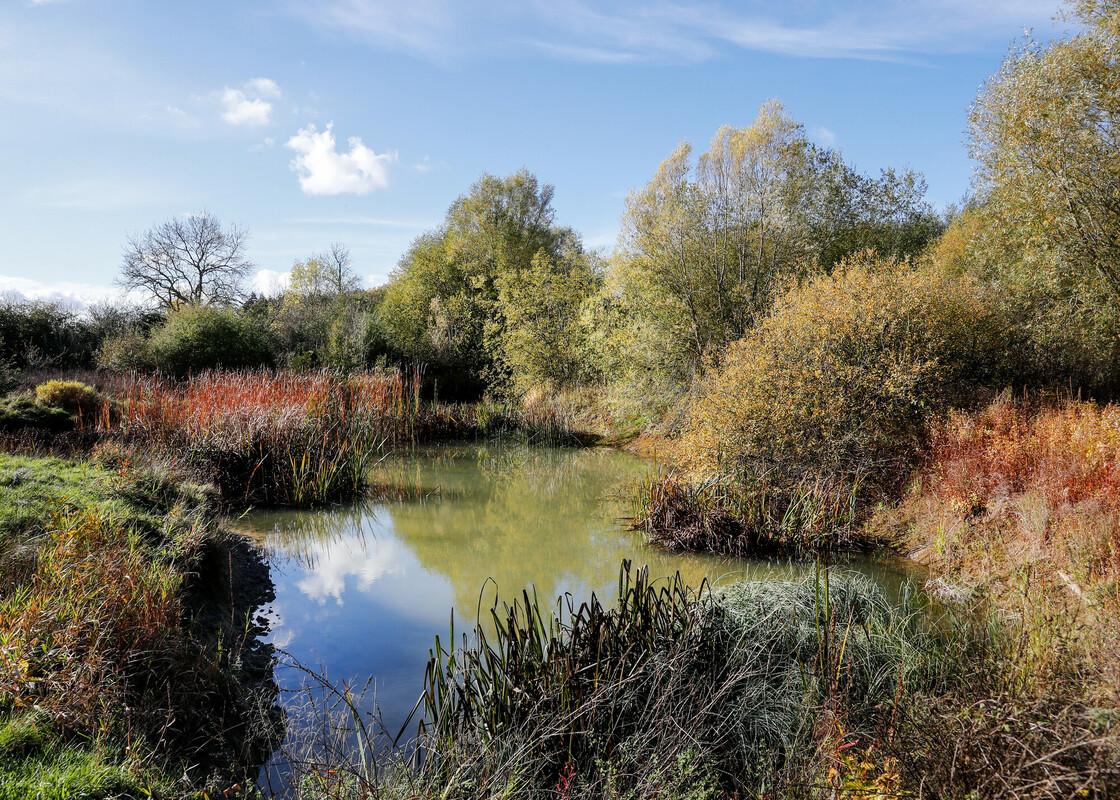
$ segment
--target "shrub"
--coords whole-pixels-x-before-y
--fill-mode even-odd
[[[70,429],[75,425],[72,416],[61,408],[48,407],[37,403],[30,395],[20,395],[16,396],[0,399],[0,432],[12,432],[37,429],[52,432],[58,432]]]
[[[721,365],[707,376],[690,410],[680,444],[682,458],[695,473],[726,478],[749,491],[787,492],[815,478],[861,486],[864,496],[898,488],[918,454],[930,416],[975,399],[980,389],[998,379],[1002,324],[979,285],[968,277],[955,277],[935,269],[865,255],[843,264],[837,272],[793,289],[780,299],[773,314],[749,335],[731,346]]]
[[[136,370],[146,370],[154,367],[147,337],[140,330],[131,330],[106,339],[97,353],[97,364],[100,368],[113,371],[126,372]]]
[[[273,361],[273,342],[267,325],[258,317],[232,309],[207,306],[190,306],[178,310],[170,315],[162,327],[153,332],[148,344],[151,360],[156,368],[177,375],[183,375],[215,368],[233,369],[271,365]]]
[[[35,392],[37,401],[44,406],[63,409],[75,417],[87,419],[93,419],[104,407],[104,400],[93,387],[76,380],[54,380],[48,381],[37,386]]]

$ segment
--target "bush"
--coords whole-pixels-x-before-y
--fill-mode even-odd
[[[97,364],[100,368],[118,372],[150,369],[154,367],[147,338],[140,330],[131,330],[106,339],[97,353]]]
[[[88,419],[92,418],[100,412],[104,405],[104,400],[93,387],[76,380],[56,380],[48,381],[37,386],[35,392],[37,401],[43,406],[62,409],[76,417]]]
[[[217,368],[233,369],[269,366],[273,363],[273,343],[267,324],[255,316],[232,309],[207,306],[189,306],[174,312],[161,327],[154,331],[148,342],[148,348],[153,365],[158,369],[177,375],[182,375]]]
[[[864,497],[898,489],[919,453],[929,416],[975,399],[979,390],[997,380],[1003,324],[977,282],[967,277],[955,277],[938,270],[865,255],[843,264],[834,275],[821,277],[788,292],[761,326],[729,348],[721,366],[708,375],[691,407],[680,445],[681,456],[696,474],[723,477],[751,493],[794,492],[808,480],[823,479],[839,487],[860,485]]]
[[[0,432],[12,432],[31,429],[38,429],[53,432],[60,432],[72,428],[75,422],[69,413],[60,408],[47,407],[35,402],[29,395],[20,395],[0,400]]]

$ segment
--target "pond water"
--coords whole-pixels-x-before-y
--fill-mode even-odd
[[[560,449],[508,444],[466,444],[415,450],[381,463],[373,476],[376,483],[397,487],[399,498],[316,511],[258,512],[243,517],[238,524],[268,553],[276,600],[262,612],[270,621],[272,642],[304,666],[325,673],[332,681],[372,682],[376,703],[389,730],[397,730],[419,697],[429,649],[438,633],[445,641],[454,609],[456,631],[471,627],[480,608],[485,616],[495,599],[514,601],[525,587],[533,587],[545,608],[566,592],[580,602],[595,592],[604,601],[613,597],[622,560],[648,566],[652,577],[669,577],[678,571],[694,586],[706,578],[716,584],[745,579],[782,579],[796,576],[814,565],[785,562],[728,560],[711,556],[666,553],[644,546],[639,535],[626,530],[623,520],[631,510],[632,490],[655,466],[630,454],[610,449]],[[904,576],[897,565],[862,562],[855,565],[892,590]],[[279,669],[276,676],[282,690],[295,690],[307,677],[297,670]]]

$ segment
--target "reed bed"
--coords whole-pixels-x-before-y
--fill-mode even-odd
[[[859,484],[818,479],[804,479],[790,491],[778,492],[761,486],[750,490],[734,482],[717,477],[701,481],[691,481],[671,471],[662,471],[647,479],[638,487],[635,510],[630,522],[632,529],[642,531],[648,542],[670,550],[712,552],[740,557],[781,554],[793,554],[859,548],[867,545],[858,525]]]
[[[1013,667],[1029,632],[977,610],[938,617],[911,591],[895,605],[862,576],[820,567],[814,575],[792,582],[745,582],[719,590],[687,588],[680,579],[656,583],[624,562],[614,606],[561,598],[551,614],[528,591],[517,604],[492,608],[490,623],[435,642],[425,677],[423,722],[417,740],[399,748],[400,732],[385,731],[358,692],[317,683],[317,745],[289,755],[300,800],[367,800],[386,798],[585,798],[676,797],[698,800],[739,797],[808,798],[992,797],[1005,798],[1111,797],[1120,786],[1119,741],[1091,718],[1092,709],[1077,697],[1076,674],[1071,670],[1044,689],[1023,683]]]
[[[351,499],[364,488],[368,470],[391,446],[414,439],[421,413],[418,377],[406,377],[396,370],[346,376],[325,372],[209,372],[180,383],[153,376],[118,377],[105,390],[114,402],[106,405],[98,425],[119,442],[156,453],[198,478],[214,483],[228,503],[303,506]]]

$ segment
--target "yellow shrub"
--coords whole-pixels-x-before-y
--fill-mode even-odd
[[[904,479],[923,437],[929,415],[972,398],[978,388],[996,379],[1002,324],[977,281],[930,267],[879,259],[865,253],[845,263],[832,273],[790,290],[779,300],[772,314],[745,338],[731,345],[720,366],[707,376],[692,407],[680,447],[682,458],[697,474],[726,476],[749,487],[764,486],[781,491],[813,476],[856,481],[866,489],[884,489]]]
[[[37,386],[35,391],[37,401],[42,405],[54,408],[60,408],[76,416],[90,418],[96,415],[102,408],[104,401],[94,388],[80,381],[68,380],[51,380]]]

